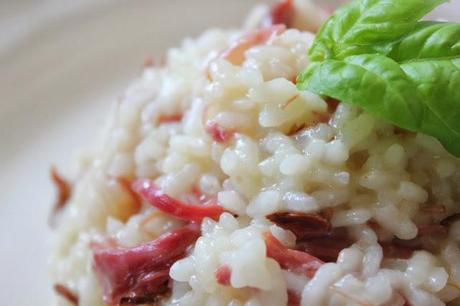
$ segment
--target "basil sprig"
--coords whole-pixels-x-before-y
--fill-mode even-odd
[[[356,105],[402,128],[427,134],[436,137],[450,153],[460,158],[460,24],[443,22],[419,21],[422,17],[445,0],[356,0],[336,11],[320,30],[309,52],[309,56],[312,62],[306,70],[298,76],[297,85],[299,89],[310,91]]]

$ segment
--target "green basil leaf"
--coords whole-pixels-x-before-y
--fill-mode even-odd
[[[399,39],[406,34],[411,32],[417,25],[417,21],[429,12],[434,8],[447,0],[406,0],[402,1],[390,0],[364,0],[360,1],[354,1],[338,10],[331,17],[321,28],[309,52],[310,59],[314,61],[319,61],[327,59],[342,59],[348,56],[357,54],[381,52],[383,48],[387,47],[388,43]]]
[[[417,86],[405,74],[398,63],[384,56],[376,54],[367,54],[348,57],[342,61],[336,60],[328,60],[311,65],[307,71],[298,77],[298,87],[303,90],[309,90],[318,94],[327,96],[359,106],[365,110],[402,127],[414,131],[419,129],[423,117],[424,107],[421,96],[417,92]]]
[[[309,52],[312,63],[298,78],[297,87],[353,104],[400,127],[434,136],[453,154],[460,157],[460,24],[417,20],[446,0],[355,0],[337,11],[321,28]]]
[[[328,60],[311,65],[298,79],[299,88],[311,91],[359,106],[365,110],[396,125],[409,130],[421,132],[436,137],[453,154],[460,156],[460,90],[460,59],[416,61],[400,65],[395,61],[382,55],[374,54],[366,54],[348,57],[342,60]]]
[[[386,55],[399,62],[415,60],[416,59],[441,58],[446,58],[460,56],[460,24],[424,21],[425,22],[419,22],[414,30],[390,46]]]
[[[460,157],[460,57],[453,59],[435,59],[409,62],[400,66],[410,80],[417,85],[417,92],[421,94],[424,103],[427,108],[420,131],[438,138],[446,148],[450,152]]]

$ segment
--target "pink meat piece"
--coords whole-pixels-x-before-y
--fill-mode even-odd
[[[139,297],[152,300],[160,293],[165,290],[166,285],[169,280],[169,270],[173,263],[185,256],[188,248],[197,240],[200,235],[199,227],[195,224],[189,225],[165,234],[152,241],[133,248],[124,248],[120,247],[95,249],[93,256],[93,267],[98,276],[100,282],[102,286],[104,295],[104,301],[110,305],[119,305],[122,299],[130,299]]]
[[[265,43],[274,37],[286,30],[286,26],[282,24],[277,24],[267,27],[263,27],[255,30],[246,34],[239,39],[228,49],[221,53],[219,57],[227,60],[231,63],[235,65],[240,65],[244,62],[245,56],[245,51],[257,45]]]
[[[310,278],[314,276],[316,272],[321,266],[324,263],[321,260],[305,252],[287,248],[279,241],[268,231],[265,235],[265,241],[267,250],[267,256],[277,261],[281,267],[283,269],[299,274],[304,275]]]
[[[273,25],[278,24],[283,24],[287,26],[288,28],[290,25],[291,19],[294,12],[294,7],[293,0],[282,0],[277,2],[272,5],[269,13],[268,20],[267,24]]]
[[[233,136],[235,132],[234,130],[230,129],[226,129],[217,123],[213,122],[209,122],[206,126],[206,131],[212,138],[214,140],[219,143],[225,143],[230,140]]]
[[[196,204],[188,204],[173,198],[166,194],[159,188],[155,184],[151,179],[139,179],[133,182],[133,189],[145,200],[160,210],[177,218],[188,221],[195,221],[200,222],[203,218],[208,217],[214,219],[218,219],[220,215],[224,212],[224,209],[216,203],[202,204],[194,205]]]

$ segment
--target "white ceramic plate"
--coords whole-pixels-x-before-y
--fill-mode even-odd
[[[49,234],[46,222],[54,194],[48,175],[50,166],[54,162],[60,169],[68,170],[73,157],[80,149],[88,146],[96,131],[102,126],[111,103],[139,72],[145,57],[151,55],[161,55],[166,48],[177,45],[183,37],[196,35],[207,28],[238,26],[249,9],[257,0],[204,0],[182,1],[139,0],[135,1],[85,0],[73,1],[47,0],[43,1],[0,1],[0,198],[0,301],[13,305],[48,305],[51,292],[47,277],[46,258]],[[455,0],[445,16],[451,18],[460,12],[460,0]]]

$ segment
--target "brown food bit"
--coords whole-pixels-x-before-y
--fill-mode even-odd
[[[330,119],[332,114],[328,113],[312,112],[314,117],[313,122],[308,126],[314,126],[320,123],[327,123]]]
[[[288,295],[288,306],[299,306],[300,304],[301,299],[300,297],[297,293],[293,291],[288,289],[287,293]]]
[[[80,304],[79,303],[79,299],[78,295],[71,290],[67,287],[61,284],[55,284],[53,287],[56,293],[60,296],[64,298],[70,303],[76,305]]]
[[[445,206],[441,204],[436,204],[438,205],[427,206],[421,207],[420,210],[427,213],[436,214],[441,214],[446,212],[446,208]]]
[[[414,250],[422,249],[422,240],[419,238],[421,237],[416,237],[416,238],[405,240],[397,238],[393,238],[392,243],[395,245],[410,248]]]
[[[336,110],[340,102],[339,100],[329,97],[328,96],[325,100],[328,106],[328,109],[329,113],[334,113]]]
[[[347,230],[340,228],[332,229],[329,219],[332,217],[332,209],[327,209],[319,214],[315,213],[301,213],[287,212],[275,213],[267,216],[267,219],[284,229],[292,231],[297,238],[297,244],[296,249],[312,255],[326,262],[332,262],[336,260],[341,250],[350,246],[354,242],[348,236]]]
[[[392,243],[397,246],[401,246],[407,248],[409,248],[415,251],[416,250],[420,250],[425,249],[424,244],[430,240],[429,237],[425,237],[425,238],[418,236],[416,238],[405,240],[397,238],[393,238]]]
[[[320,237],[328,234],[331,229],[331,225],[328,219],[323,216],[319,214],[311,213],[280,212],[267,215],[267,219],[284,229],[292,231],[298,239],[303,239],[307,238]]]
[[[334,236],[328,237],[314,238],[299,242],[296,247],[299,250],[304,251],[320,259],[325,262],[335,262],[337,259],[339,254],[343,249],[347,248],[353,244],[353,241],[342,234],[343,237]]]
[[[412,132],[408,130],[395,126],[394,129],[394,133],[395,135],[404,136],[411,134]]]
[[[332,217],[334,212],[334,211],[332,207],[329,207],[325,208],[320,211],[320,215],[327,219],[329,222]]]
[[[456,213],[443,219],[440,223],[441,225],[445,226],[449,226],[456,222],[460,220],[460,213]]]
[[[380,225],[378,223],[375,219],[371,219],[367,221],[367,225],[372,229],[375,231],[379,230],[380,229],[381,229]]]
[[[383,253],[384,257],[388,258],[392,258],[409,259],[412,255],[416,248],[412,248],[407,246],[399,245],[393,241],[394,242],[380,242],[381,247],[382,245]]]
[[[124,297],[120,299],[120,303],[119,304],[120,306],[129,305],[149,305],[154,306],[161,305],[161,301],[162,299],[167,297],[170,292],[170,289],[166,283],[165,283],[163,287],[160,287],[155,295],[138,296],[130,297]]]
[[[369,155],[368,151],[364,150],[365,151],[358,151],[351,154],[350,157],[347,162],[347,165],[350,170],[360,170],[368,159]]]
[[[164,123],[168,123],[179,122],[182,120],[183,116],[182,114],[173,114],[171,115],[162,115],[158,118],[158,122],[159,124]]]
[[[52,182],[57,190],[57,197],[53,206],[50,218],[50,224],[53,225],[56,214],[63,209],[68,202],[69,198],[70,198],[71,194],[72,187],[70,183],[60,175],[56,168],[57,167],[52,166],[50,171],[50,175]]]
[[[443,237],[447,236],[448,232],[446,226],[439,224],[431,224],[427,225],[422,225],[418,227],[418,236],[432,236]]]
[[[406,259],[411,257],[414,251],[425,250],[432,253],[437,253],[440,251],[439,246],[440,242],[439,241],[440,238],[436,236],[417,236],[416,238],[408,240],[404,240],[395,238],[390,242],[380,242],[383,248],[384,255],[390,258],[399,258]],[[387,250],[384,248],[388,248]]]
[[[409,259],[412,256],[414,251],[421,250],[427,250],[431,252],[434,252],[432,241],[447,236],[447,229],[445,226],[437,224],[429,224],[427,225],[422,225],[418,226],[418,233],[417,238],[406,240],[395,238],[388,242],[379,242],[383,249],[384,257],[391,258]],[[373,218],[366,223],[375,231],[377,231],[381,229],[380,225]]]
[[[283,269],[299,274],[304,275],[310,278],[314,276],[316,272],[323,263],[321,260],[311,255],[306,252],[290,249],[286,247],[280,242],[269,232],[264,234],[267,256],[277,261],[281,267]]]

